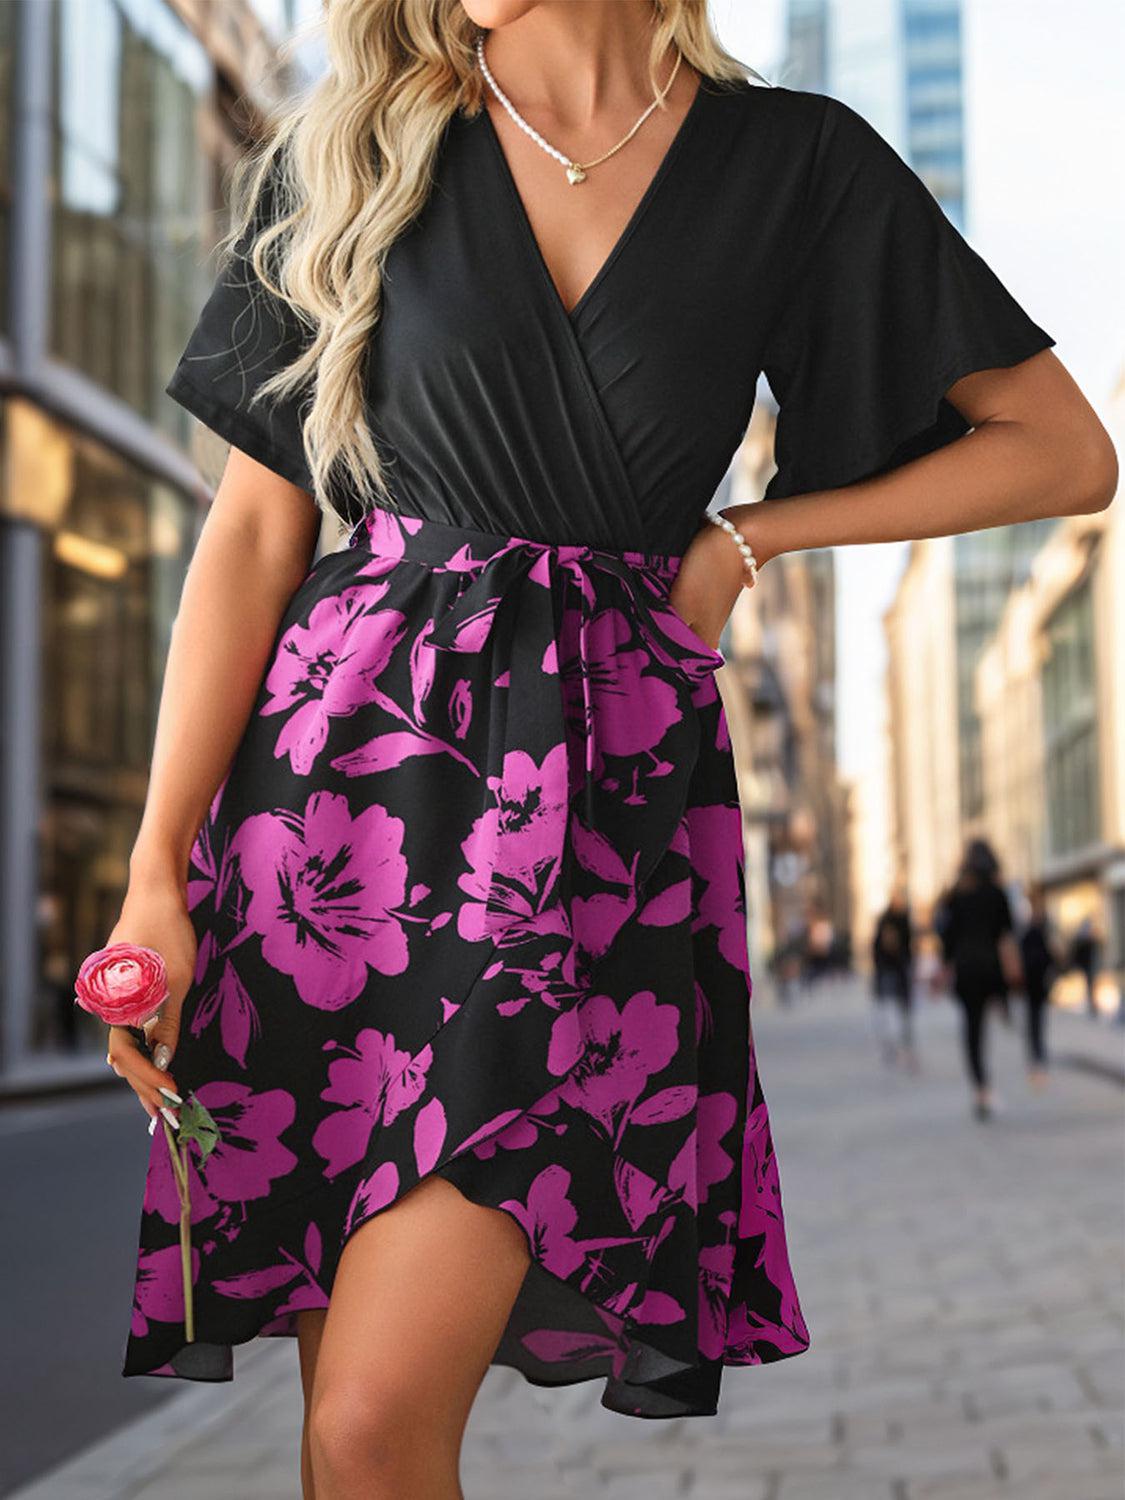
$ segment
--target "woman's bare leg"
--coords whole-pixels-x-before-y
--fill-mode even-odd
[[[297,1313],[297,1331],[301,1377],[304,1401],[304,1416],[300,1454],[301,1472],[302,1500],[317,1500],[312,1469],[309,1436],[309,1418],[317,1359],[326,1319],[326,1309],[312,1309]]]
[[[530,1261],[526,1237],[518,1223],[504,1212],[475,1205],[453,1185],[435,1174],[414,1187],[401,1200],[362,1225],[346,1244],[336,1275],[316,1360],[308,1423],[311,1465],[317,1500],[461,1500],[459,1450],[473,1401],[501,1337]]]

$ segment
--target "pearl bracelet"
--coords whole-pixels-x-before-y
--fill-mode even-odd
[[[743,535],[728,518],[721,513],[707,512],[707,520],[727,533],[736,544],[741,554],[744,568],[749,572],[749,583],[744,586],[751,587],[757,583],[758,567],[752,548]]]

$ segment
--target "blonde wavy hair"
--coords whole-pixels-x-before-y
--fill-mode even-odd
[[[478,30],[458,0],[324,0],[324,35],[329,67],[309,94],[274,114],[260,143],[238,163],[231,181],[231,225],[220,246],[222,261],[244,254],[264,289],[284,303],[303,332],[300,355],[260,384],[250,403],[301,396],[303,444],[319,507],[340,514],[331,497],[337,484],[346,492],[349,519],[356,499],[362,507],[393,502],[367,420],[364,384],[365,353],[380,314],[383,262],[392,243],[419,214],[431,188],[439,139],[455,110],[474,116],[483,105],[483,87],[474,52]],[[655,0],[649,64],[653,93],[659,92],[658,65],[671,44],[704,76],[723,82],[761,76],[721,48],[709,18],[707,0]]]

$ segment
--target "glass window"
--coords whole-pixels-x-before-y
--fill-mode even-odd
[[[40,622],[42,676],[39,946],[41,987],[33,998],[27,1043],[36,1052],[100,1046],[104,1028],[73,1005],[73,975],[84,956],[104,943],[119,913],[127,879],[129,856],[142,814],[167,645],[201,516],[193,499],[160,482],[92,439],[73,433],[25,402],[7,403],[8,450],[6,512],[35,521],[41,537]]]
[[[323,0],[250,0],[251,9],[255,12],[270,38],[275,42],[282,42],[291,36],[295,31],[308,29],[323,20]]]
[[[281,39],[291,30],[294,23],[294,15],[295,7],[294,0],[250,0],[251,6],[271,36],[276,39]]]
[[[211,67],[203,49],[162,0],[58,0],[54,8],[54,224],[51,347],[54,355],[78,368],[183,443],[188,439],[188,418],[163,393],[164,384],[184,344],[209,281],[201,240],[213,171],[201,129],[211,93]]]
[[[1049,849],[1054,856],[1077,850],[1096,841],[1100,826],[1095,658],[1091,588],[1088,581],[1072,593],[1053,614],[1047,626],[1048,658],[1043,667],[1043,703]]]
[[[16,6],[9,0],[0,0],[0,331],[8,332],[9,246],[11,194],[11,155],[13,132],[13,97]]]

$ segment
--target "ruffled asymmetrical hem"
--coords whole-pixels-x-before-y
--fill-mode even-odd
[[[288,607],[248,728],[194,846],[189,896],[200,956],[184,1008],[174,1076],[212,1111],[222,1139],[191,1179],[194,1343],[185,1342],[176,1191],[162,1134],[154,1136],[145,1187],[133,1319],[122,1372],[215,1381],[233,1378],[233,1347],[257,1336],[295,1335],[299,1311],[326,1307],[345,1242],[432,1172],[523,1227],[532,1260],[494,1359],[542,1386],[603,1379],[603,1406],[642,1418],[715,1413],[723,1366],[767,1363],[802,1352],[810,1344],[789,1265],[777,1167],[751,1032],[740,813],[726,724],[713,673],[723,660],[685,625],[667,599],[678,559],[486,534],[375,510],[353,532],[346,548],[318,559]]]

